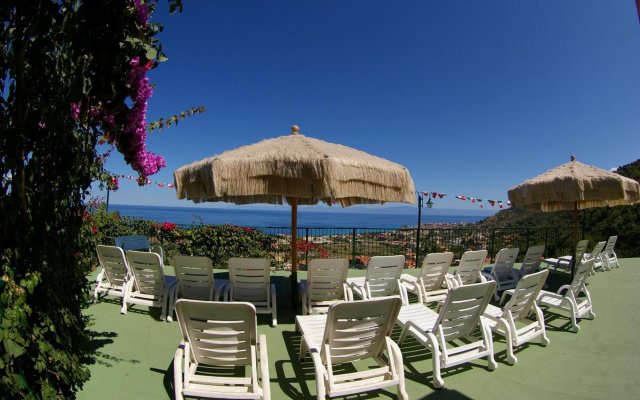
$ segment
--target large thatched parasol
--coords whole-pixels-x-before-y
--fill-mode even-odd
[[[297,284],[297,205],[314,205],[320,202],[330,205],[339,204],[344,207],[356,204],[382,204],[388,202],[415,203],[415,191],[412,179],[407,169],[400,165],[342,145],[330,143],[301,135],[298,126],[293,125],[292,134],[266,140],[225,152],[220,155],[204,159],[184,166],[175,171],[174,180],[178,198],[191,200],[197,203],[222,201],[238,204],[263,203],[274,204],[290,203],[292,238],[291,256],[292,266],[292,286]]]
[[[597,207],[624,205],[629,205],[640,202],[640,186],[637,181],[625,177],[616,173],[581,163],[572,156],[571,161],[524,182],[508,191],[508,196],[513,208],[520,208],[535,211],[543,211],[548,212],[564,210],[574,210],[574,258],[577,239],[577,228],[578,210]],[[572,262],[572,276],[574,271],[576,262]]]

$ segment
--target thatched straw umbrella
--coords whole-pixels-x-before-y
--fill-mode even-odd
[[[330,205],[339,204],[343,207],[359,204],[382,204],[388,202],[415,203],[415,191],[413,181],[407,169],[400,165],[355,149],[304,136],[299,133],[299,127],[294,125],[291,134],[261,141],[183,166],[174,172],[175,186],[178,198],[191,200],[196,203],[221,201],[239,204],[264,203],[273,204],[289,204],[291,208],[292,245],[291,250],[292,272],[292,291],[294,295],[297,282],[297,205],[313,205],[320,202]]]
[[[637,181],[625,177],[616,173],[581,163],[571,156],[571,162],[562,165],[524,182],[508,191],[508,196],[513,208],[548,212],[564,210],[574,210],[574,226],[573,249],[574,260],[572,268],[572,276],[575,269],[575,250],[578,233],[578,210],[597,207],[624,205],[629,205],[640,202],[640,186]]]

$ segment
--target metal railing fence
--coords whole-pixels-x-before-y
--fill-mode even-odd
[[[389,255],[400,254],[405,255],[407,267],[419,266],[426,254],[433,252],[452,251],[458,260],[464,251],[470,250],[487,249],[490,260],[494,260],[496,254],[502,247],[518,247],[520,251],[519,260],[523,258],[529,246],[545,244],[545,256],[569,255],[572,251],[573,227],[513,228],[481,228],[464,226],[451,228],[422,228],[420,234],[420,243],[419,260],[416,260],[416,248],[417,228],[401,228],[397,229],[379,228],[323,228],[301,227],[297,230],[299,245],[299,259],[301,264],[306,265],[310,259],[320,257],[343,257],[349,259],[352,267],[361,268],[367,265],[370,257],[378,255]],[[289,257],[291,229],[287,227],[255,227],[259,230],[272,237],[275,245],[269,250],[275,262],[286,263]],[[597,228],[581,227],[580,238],[590,239],[590,249],[597,241],[605,240],[611,235],[615,234],[616,228]]]

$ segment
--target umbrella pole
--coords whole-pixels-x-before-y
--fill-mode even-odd
[[[571,279],[573,279],[578,261],[577,258],[577,251],[578,229],[578,202],[574,202],[574,207],[573,220],[574,224],[573,235],[573,259],[571,271]]]
[[[292,302],[292,306],[294,313],[297,308],[296,304],[297,296],[297,267],[298,263],[297,256],[297,213],[298,199],[293,197],[290,201],[291,209],[291,284]]]

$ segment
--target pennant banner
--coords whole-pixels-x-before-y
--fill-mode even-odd
[[[485,199],[472,196],[464,195],[455,195],[454,198],[464,201],[469,201],[474,204],[477,204],[480,208],[484,208],[484,200],[492,207],[498,206],[501,210],[505,206],[511,206],[510,201],[506,201],[489,199],[485,200]],[[421,194],[432,199],[440,198],[441,199],[447,195],[444,193],[436,192],[432,192],[422,191]]]
[[[143,186],[147,186],[154,185],[161,188],[168,188],[172,189],[176,187],[171,183],[165,183],[153,181],[147,179],[142,183],[140,177],[135,177],[130,175],[126,175],[120,174],[122,175],[115,175],[111,177],[112,182],[115,178],[115,188],[111,188],[114,190],[117,190],[117,179],[126,179],[130,180],[135,181]]]

